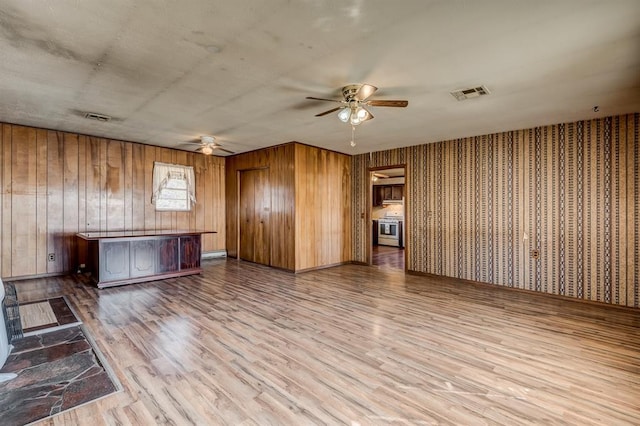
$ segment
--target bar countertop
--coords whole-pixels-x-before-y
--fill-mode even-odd
[[[196,235],[216,233],[216,231],[206,230],[138,230],[136,231],[116,231],[94,232],[77,233],[76,236],[85,240],[97,240],[111,238],[147,237],[162,236],[179,236]]]

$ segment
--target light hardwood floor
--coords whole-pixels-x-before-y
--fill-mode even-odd
[[[378,268],[404,270],[405,266],[405,250],[396,247],[392,247],[381,245],[376,245],[372,247],[372,265]]]
[[[640,424],[640,311],[576,302],[488,286],[411,275],[359,265],[348,265],[296,275],[232,259],[205,261],[202,275],[100,290],[88,285],[85,277],[68,277],[16,282],[20,300],[33,300],[65,294],[81,317],[124,386],[125,391],[53,418],[44,424],[136,425],[143,424],[223,424],[240,425],[288,424],[405,425],[444,424],[544,424],[607,425]]]

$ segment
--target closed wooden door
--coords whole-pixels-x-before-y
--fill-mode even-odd
[[[240,171],[239,218],[239,258],[245,260],[270,266],[270,242],[271,238],[270,221],[270,208],[271,204],[269,182],[269,169],[263,169]]]

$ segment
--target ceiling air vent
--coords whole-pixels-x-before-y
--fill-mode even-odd
[[[457,91],[451,91],[451,95],[459,101],[463,100],[477,97],[490,94],[489,90],[484,86],[475,87],[466,89],[455,90]]]
[[[102,122],[106,122],[110,121],[113,117],[106,115],[97,113],[87,112],[84,116],[85,118],[95,120]]]

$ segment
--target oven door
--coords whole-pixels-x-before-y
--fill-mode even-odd
[[[396,222],[379,222],[379,236],[383,236],[389,238],[398,238],[398,223]]]
[[[394,246],[399,247],[399,223],[395,221],[385,221],[379,223],[378,245]]]

